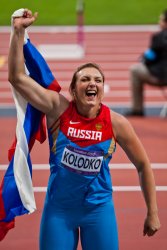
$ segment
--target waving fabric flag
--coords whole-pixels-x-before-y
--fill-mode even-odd
[[[45,115],[30,105],[16,90],[12,88],[13,96],[15,103],[17,115],[16,135],[15,140],[9,152],[9,164],[0,187],[0,240],[2,240],[10,229],[14,227],[15,217],[25,214],[31,213],[36,210],[32,181],[32,166],[30,156],[30,152],[36,140],[40,141],[40,143],[44,142],[46,138],[46,130]],[[25,62],[26,73],[30,75],[35,81],[44,87],[59,92],[61,89],[59,85],[45,61],[43,57],[31,42],[26,31],[25,36],[24,47],[23,47]],[[11,16],[22,16],[25,9],[20,9]]]

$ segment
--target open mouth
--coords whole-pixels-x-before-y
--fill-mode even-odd
[[[95,90],[87,90],[86,92],[86,96],[91,97],[95,97],[97,95],[97,91]]]

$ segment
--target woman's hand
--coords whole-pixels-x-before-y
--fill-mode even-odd
[[[13,17],[13,25],[14,29],[19,29],[24,28],[24,29],[26,28],[35,22],[36,18],[37,19],[38,14],[36,11],[33,15],[32,12],[33,11],[26,9],[25,9],[23,15],[24,16],[18,17]]]
[[[151,214],[148,214],[145,220],[144,224],[143,235],[152,236],[160,229],[160,222],[158,216],[158,214],[156,213],[152,213],[154,214],[149,215]]]

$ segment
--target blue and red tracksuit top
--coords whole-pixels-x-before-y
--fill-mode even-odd
[[[50,166],[51,174],[48,186],[48,193],[52,200],[63,206],[70,207],[81,205],[90,206],[108,202],[112,196],[112,183],[108,164],[112,158],[112,154],[115,150],[116,144],[113,132],[110,112],[109,108],[102,104],[99,115],[95,118],[92,119],[86,118],[77,113],[76,107],[74,102],[70,102],[69,106],[56,122],[48,129],[50,152]]]

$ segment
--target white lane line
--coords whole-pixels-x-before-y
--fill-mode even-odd
[[[113,170],[118,170],[116,169],[120,170],[122,169],[129,170],[127,169],[135,170],[135,166],[133,164],[129,163],[112,163],[114,164],[109,164],[109,168]],[[49,164],[33,164],[33,170],[49,170]],[[151,163],[152,169],[167,169],[167,163]],[[0,164],[0,170],[6,170],[8,166],[7,164]]]
[[[110,86],[106,84],[104,88],[105,96],[106,97],[130,97],[131,95],[131,94],[130,90],[116,90],[112,89],[112,85],[110,88]],[[163,93],[161,91],[157,90],[146,90],[145,92],[145,96],[148,97],[162,97],[163,99]],[[10,91],[1,91],[0,94],[0,98],[11,97],[12,97],[12,92]],[[61,93],[65,94],[63,95],[67,95],[70,93],[67,91],[62,91]]]
[[[132,192],[141,191],[141,187],[139,186],[113,186],[113,191],[120,192],[124,192],[122,191],[128,192]],[[33,190],[34,188],[34,192],[38,193],[42,193],[47,191],[47,187],[34,187]],[[156,191],[167,191],[167,186],[156,186]]]
[[[0,56],[0,67],[1,69],[4,65],[6,61],[6,56]]]
[[[141,187],[139,186],[113,186],[113,191],[120,192],[130,192],[141,191]],[[131,170],[135,170],[135,168],[133,164],[129,163],[123,163],[117,164],[111,164],[109,165],[110,169],[115,170],[122,170],[122,169],[126,170],[130,169]],[[33,170],[49,170],[49,165],[47,164],[34,164],[33,166]],[[153,163],[151,164],[153,169],[167,169],[167,163]],[[47,187],[34,187],[34,192],[38,193],[42,193],[47,191]],[[167,186],[156,186],[156,191],[167,191]],[[4,164],[2,165],[0,165],[0,170],[6,170],[8,165]]]
[[[0,94],[0,98],[5,98],[12,97],[12,92],[10,91],[1,91]]]
[[[120,108],[125,107],[123,108],[127,107],[130,107],[131,104],[130,101],[124,102],[111,102],[113,101],[109,102],[106,101],[102,102],[106,105],[108,105],[110,107],[122,107]],[[164,101],[159,101],[155,102],[151,101],[146,101],[146,105],[145,103],[146,108],[160,108],[164,105]],[[7,109],[11,108],[15,109],[14,100],[13,103],[11,99],[11,102],[1,102],[0,105],[0,109]]]
[[[95,26],[91,25],[90,26],[84,25],[84,32],[89,32],[93,33],[98,32],[151,32],[149,31],[154,32],[159,30],[159,26],[157,24],[155,25],[99,25]],[[33,26],[29,28],[30,32],[41,33],[45,33],[43,32],[50,33],[69,33],[78,32],[78,26],[76,25],[72,26]],[[10,33],[11,31],[11,27],[9,26],[1,26],[0,29],[0,33]]]
[[[129,163],[118,163],[114,164],[109,164],[110,169],[117,169],[115,170],[120,169],[120,170],[123,169],[131,169],[131,170],[135,169],[135,166],[133,164]],[[152,169],[167,169],[167,163],[151,163]]]
[[[41,192],[46,192],[47,191],[47,187],[35,187],[33,188],[34,192],[40,193]]]
[[[113,186],[113,190],[116,191],[125,191],[130,192],[137,191],[141,191],[141,187],[139,186]],[[156,186],[156,191],[167,191],[167,186]]]

